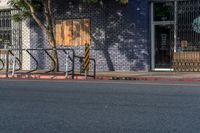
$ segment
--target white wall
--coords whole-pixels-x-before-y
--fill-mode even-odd
[[[9,8],[8,3],[7,5],[8,1],[9,0],[0,0],[0,9],[4,9]]]
[[[22,49],[28,49],[32,48],[30,46],[30,20],[28,19],[23,21],[22,22]],[[23,52],[22,55],[22,69],[25,70],[30,70],[31,68],[31,59],[29,54],[25,52]]]

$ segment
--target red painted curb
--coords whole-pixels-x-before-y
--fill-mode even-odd
[[[96,79],[99,80],[136,80],[140,81],[141,80],[146,81],[144,80],[149,81],[189,81],[193,82],[197,81],[196,82],[200,81],[200,78],[173,78],[167,77],[169,78],[155,77],[120,77],[104,76],[97,76]],[[23,75],[17,74],[13,76],[10,74],[9,73],[8,78],[25,79],[58,79],[63,80],[68,79],[72,79],[71,75],[70,77],[69,75],[67,78],[63,75],[43,75],[37,74],[27,75]],[[74,80],[85,80],[84,76],[76,76],[75,75]],[[5,74],[0,74],[0,79],[2,79],[6,78]],[[88,80],[95,80],[91,77],[88,77],[87,81]]]
[[[67,77],[67,78],[63,75],[42,75],[38,74],[26,75],[20,75],[18,74],[13,76],[9,74],[8,77],[8,78],[19,79],[58,79],[62,80],[71,79],[73,78],[70,76]],[[75,75],[74,80],[84,80],[86,79],[82,76],[76,76]],[[6,78],[5,74],[3,75],[0,74],[0,79],[2,79]],[[88,80],[92,80],[94,78],[88,77]]]

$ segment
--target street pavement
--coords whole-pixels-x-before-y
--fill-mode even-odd
[[[22,80],[18,79],[10,80],[4,79],[0,81],[0,133],[200,133],[200,83],[196,82],[164,82],[159,81],[155,82],[145,81],[77,81],[55,80]]]

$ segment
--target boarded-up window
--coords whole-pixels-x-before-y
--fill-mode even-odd
[[[90,20],[88,19],[75,19],[73,20],[58,20],[57,19],[55,28],[56,32],[56,41],[57,45],[70,46],[84,46],[86,44],[90,44]]]
[[[56,24],[55,28],[56,30],[56,43],[58,44],[62,44],[62,21],[57,21]]]

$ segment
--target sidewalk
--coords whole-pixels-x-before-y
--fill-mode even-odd
[[[137,72],[129,71],[131,72],[125,71],[127,72],[120,71],[116,71],[114,72],[97,72],[96,75],[96,79],[99,80],[145,80],[154,81],[158,80],[163,81],[200,81],[200,72]],[[13,78],[32,79],[65,79],[67,78],[63,75],[65,74],[16,74],[12,77],[11,73],[10,75],[9,73],[9,78]],[[85,79],[84,76],[75,76],[74,80],[83,80]],[[4,73],[0,74],[0,78],[6,78],[5,75]],[[92,76],[87,79],[89,80],[93,80]],[[70,79],[73,77],[69,76],[68,79]]]
[[[200,81],[200,72],[97,72],[97,77],[100,78],[109,78],[113,80],[157,80],[180,81]]]

